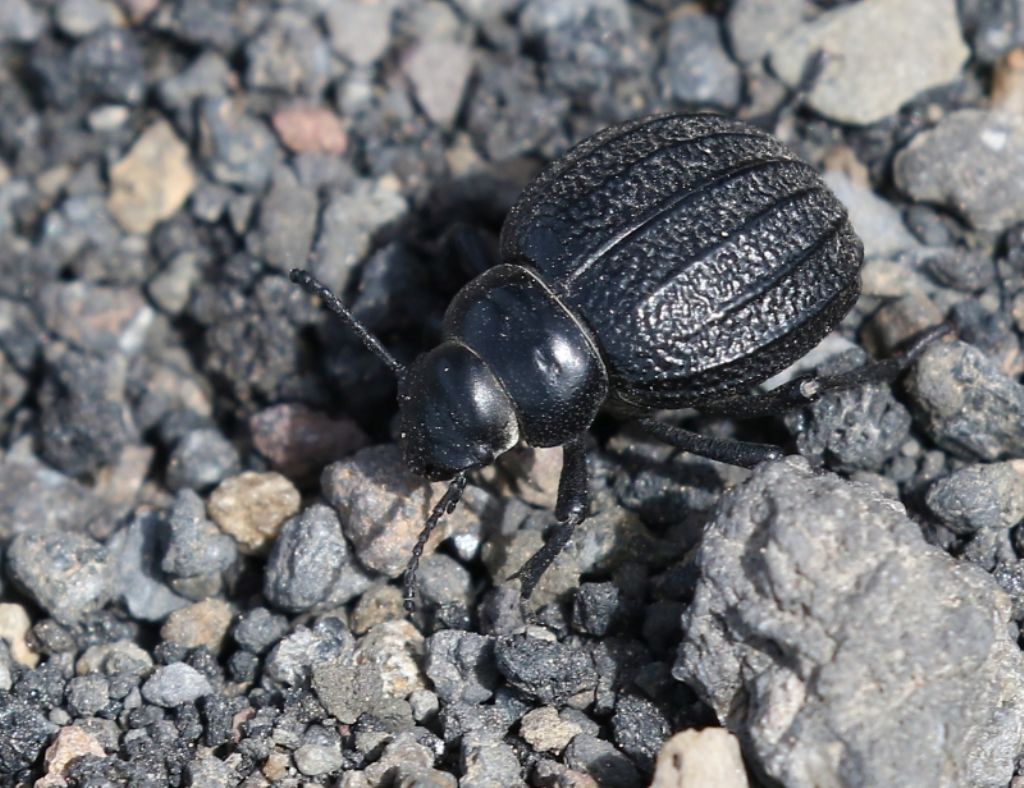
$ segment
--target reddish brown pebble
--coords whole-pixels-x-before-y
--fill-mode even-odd
[[[62,788],[68,784],[62,773],[73,760],[85,755],[93,755],[101,758],[105,756],[103,748],[95,738],[83,729],[75,726],[68,726],[60,730],[46,751],[44,758],[45,775],[34,784],[39,788]]]
[[[329,463],[352,454],[370,443],[368,437],[353,421],[346,419],[337,420],[299,404],[283,404],[268,408],[252,416],[249,425],[254,446],[271,464],[275,470],[293,480],[309,480]]]
[[[299,105],[280,110],[273,115],[272,120],[273,127],[283,144],[292,151],[298,153],[319,153],[343,155],[347,147],[347,135],[344,124],[340,117],[325,108],[305,105]]]

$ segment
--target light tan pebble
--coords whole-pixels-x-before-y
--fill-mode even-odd
[[[403,593],[397,586],[382,583],[373,586],[362,594],[352,613],[351,620],[351,629],[354,634],[359,635],[365,634],[375,626],[384,622],[404,618],[404,606]]]
[[[126,232],[146,235],[157,223],[173,216],[189,197],[195,185],[196,179],[189,158],[189,149],[177,136],[170,124],[165,121],[160,121],[145,129],[125,157],[110,167],[111,192],[107,202],[108,210]]]
[[[190,648],[204,646],[214,653],[219,652],[233,619],[234,609],[228,602],[218,599],[207,599],[174,611],[169,615],[161,630],[161,637],[165,640]]]
[[[211,493],[207,508],[210,518],[226,533],[237,540],[241,552],[252,555],[266,552],[286,520],[298,513],[301,502],[300,494],[293,484],[283,475],[272,472],[246,472],[225,480]]]
[[[39,660],[39,655],[30,648],[26,640],[27,635],[31,627],[31,621],[26,610],[20,605],[12,603],[0,604],[0,638],[8,644],[12,658],[17,662],[28,667],[35,667]]]
[[[562,720],[555,708],[549,706],[536,709],[524,715],[520,723],[520,736],[537,751],[559,754],[565,749],[574,736],[582,732],[582,728],[578,724],[568,721]]]
[[[666,741],[658,755],[651,788],[748,788],[749,784],[740,751],[738,740],[724,728],[707,728],[699,731],[691,729],[678,733]]]
[[[424,637],[409,621],[403,619],[383,622],[372,628],[361,640],[356,651],[355,661],[357,665],[371,665],[376,667],[381,679],[383,692],[387,695],[398,698],[405,698],[413,691],[426,689],[426,683],[420,668],[424,647]]]
[[[45,776],[35,782],[35,788],[62,788],[68,784],[62,773],[73,759],[86,755],[105,756],[103,748],[94,737],[81,728],[74,726],[69,726],[61,729],[45,752],[44,758]]]

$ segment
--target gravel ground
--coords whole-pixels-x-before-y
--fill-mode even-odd
[[[1024,355],[1024,0],[642,0],[0,0],[0,784],[45,786],[643,786],[1024,786]],[[779,442],[799,455],[746,472],[667,449],[602,418],[593,430],[591,516],[540,584],[525,619],[511,575],[540,545],[554,502],[561,452],[516,450],[470,480],[464,503],[442,526],[421,566],[419,612],[405,617],[398,580],[429,506],[445,489],[409,474],[394,443],[395,386],[386,369],[285,275],[293,265],[310,266],[405,363],[436,342],[446,301],[470,278],[448,230],[461,224],[486,249],[524,183],[576,140],[618,120],[682,108],[720,111],[767,125],[821,171],[848,208],[866,249],[863,299],[801,369],[846,370],[952,315],[959,337],[934,343],[898,383],[836,393],[785,417],[745,423],[686,414],[684,424],[709,434]],[[791,90],[820,50],[825,66],[805,96]]]

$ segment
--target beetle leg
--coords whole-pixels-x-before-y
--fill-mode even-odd
[[[737,418],[754,418],[781,414],[791,409],[812,403],[828,393],[850,389],[873,383],[890,383],[909,367],[924,351],[930,344],[955,330],[954,324],[948,321],[918,334],[907,347],[885,359],[869,362],[848,372],[820,377],[812,373],[798,377],[791,381],[767,392],[745,395],[732,396],[701,404],[698,409],[704,414],[725,415]]]
[[[562,551],[571,538],[574,530],[586,517],[589,493],[589,480],[586,462],[585,435],[579,435],[563,445],[563,464],[560,478],[555,512],[558,523],[551,531],[542,548],[535,553],[512,577],[521,581],[521,596],[524,600],[530,597],[544,572]]]
[[[737,466],[751,468],[764,461],[779,459],[784,456],[783,449],[773,445],[710,437],[659,421],[653,418],[644,418],[636,421],[641,429],[660,440],[679,449],[714,460]]]

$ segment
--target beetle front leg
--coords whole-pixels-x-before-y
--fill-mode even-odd
[[[521,580],[521,599],[528,600],[546,569],[562,551],[571,538],[575,527],[586,519],[589,495],[589,480],[586,462],[585,435],[580,435],[563,445],[563,464],[559,481],[555,513],[558,523],[551,531],[542,548],[535,553],[512,577]]]

